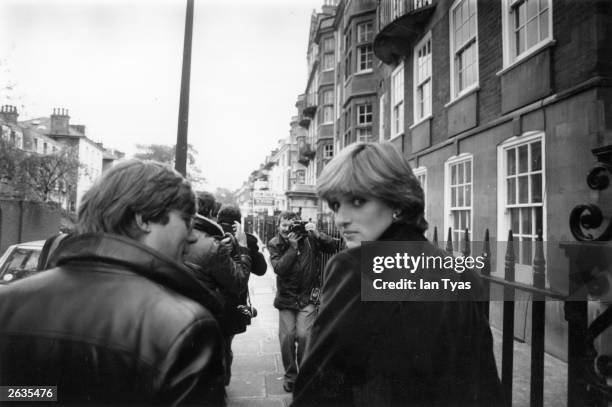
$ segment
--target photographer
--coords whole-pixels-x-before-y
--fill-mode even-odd
[[[288,392],[292,392],[298,369],[315,316],[315,312],[321,283],[319,261],[321,252],[334,253],[337,248],[336,241],[330,237],[317,231],[314,224],[300,221],[298,215],[292,212],[282,212],[279,217],[278,234],[268,242],[271,263],[277,276],[277,291],[274,305],[279,311],[279,336],[282,359],[285,371],[283,389]]]
[[[213,291],[219,300],[224,304],[223,309],[217,317],[225,340],[225,358],[226,362],[225,379],[225,385],[229,384],[231,377],[231,366],[233,358],[231,347],[232,341],[235,334],[245,332],[247,323],[250,323],[250,316],[245,314],[240,307],[248,289],[248,279],[250,274],[251,262],[246,243],[246,237],[243,232],[236,233],[236,237],[229,233],[225,233],[217,223],[199,214],[194,217],[194,233],[197,239],[189,248],[184,258],[186,264],[194,273],[197,278]]]
[[[242,218],[240,209],[237,206],[228,204],[223,204],[220,209],[217,216],[217,221],[224,231],[235,235],[236,230],[241,227]],[[259,250],[257,239],[255,236],[245,231],[247,241],[247,245],[252,262],[250,272],[258,276],[263,276],[267,269],[267,264],[264,256]]]

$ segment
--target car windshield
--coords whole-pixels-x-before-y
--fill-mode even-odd
[[[0,277],[6,281],[6,276],[10,274],[12,277],[9,281],[15,280],[29,276],[37,271],[37,265],[40,254],[40,250],[29,248],[24,248],[16,247],[10,254],[5,264],[0,271]]]

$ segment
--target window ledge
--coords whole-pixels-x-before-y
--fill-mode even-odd
[[[548,39],[534,47],[532,49],[521,55],[515,60],[500,71],[496,73],[497,76],[501,76],[511,70],[515,67],[519,65],[532,56],[547,48],[554,46],[557,42],[553,39]]]
[[[354,75],[355,76],[370,74],[373,72],[373,69],[370,69],[372,68],[361,71],[355,72]]]
[[[433,118],[433,116],[434,115],[430,114],[429,115],[422,118],[418,121],[410,126],[409,129],[411,130],[423,123]]]
[[[399,133],[390,137],[388,140],[388,141],[392,141],[400,137],[405,133],[403,131]]]
[[[444,109],[449,107],[470,95],[479,91],[480,89],[478,82],[477,84],[465,90],[456,97],[448,102],[448,103],[444,105]]]

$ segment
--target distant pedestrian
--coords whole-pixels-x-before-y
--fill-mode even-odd
[[[346,241],[348,249],[337,254],[327,263],[321,297],[321,305],[295,386],[293,406],[495,406],[504,405],[493,353],[491,330],[477,303],[447,299],[439,302],[395,301],[366,302],[361,300],[362,267],[360,247],[363,241],[410,241],[421,249],[413,255],[445,255],[425,240],[423,233],[427,226],[424,216],[423,191],[404,156],[390,143],[356,143],[346,148],[325,167],[318,180],[317,191],[335,213],[334,222]]]
[[[108,169],[84,195],[79,209],[77,229],[73,235],[64,239],[49,260],[49,270],[5,287],[0,292],[0,386],[56,385],[58,403],[75,405],[224,405],[223,368],[223,342],[219,326],[210,311],[221,306],[211,294],[182,264],[182,256],[187,245],[193,242],[192,218],[196,211],[196,199],[189,183],[176,171],[159,163],[128,160]]]
[[[291,392],[298,372],[298,367],[301,361],[315,316],[315,312],[319,299],[319,293],[321,282],[321,272],[319,265],[322,252],[333,253],[337,247],[337,242],[330,237],[318,231],[313,223],[302,222],[294,212],[282,212],[279,216],[278,233],[268,244],[270,258],[274,271],[277,275],[277,291],[274,305],[279,311],[279,336],[283,365],[285,370],[283,387],[285,391]]]

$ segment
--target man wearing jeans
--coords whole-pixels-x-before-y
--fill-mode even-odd
[[[282,212],[279,217],[278,233],[268,244],[270,258],[274,271],[277,275],[277,291],[274,305],[279,311],[279,336],[282,359],[285,371],[283,388],[288,392],[292,392],[298,369],[315,316],[315,312],[321,281],[320,252],[334,253],[337,249],[337,244],[334,239],[317,231],[313,223],[300,222],[298,215],[292,212]]]

